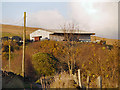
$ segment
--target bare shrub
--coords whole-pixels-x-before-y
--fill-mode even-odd
[[[65,72],[61,72],[61,73],[54,76],[54,80],[55,79],[53,83],[51,83],[50,88],[77,88],[78,86],[75,82],[72,77],[71,78],[69,74]]]

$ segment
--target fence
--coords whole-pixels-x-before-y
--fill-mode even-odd
[[[82,77],[81,79],[82,74],[81,76],[81,71],[79,68],[76,73],[71,76],[71,77],[76,83],[80,88],[86,88],[87,90],[91,87],[89,87],[90,83],[90,76],[88,75],[86,80],[87,86],[85,86],[82,82]],[[51,81],[52,82],[56,81],[55,80],[55,77],[53,76],[49,77],[42,77],[40,78],[40,82],[42,86],[42,88],[50,88]],[[102,88],[102,78],[100,75],[96,80],[95,84],[96,83],[97,84],[97,88],[103,89]],[[63,88],[61,87],[63,86],[59,87],[59,88]],[[59,76],[58,79],[60,80]]]

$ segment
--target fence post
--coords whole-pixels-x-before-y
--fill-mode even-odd
[[[87,90],[89,89],[89,86],[90,78],[91,77],[87,76]]]
[[[80,73],[80,69],[78,69],[78,76],[79,86],[82,87],[81,82]]]
[[[41,77],[40,79],[41,85],[43,87],[42,81],[43,82]]]
[[[98,88],[100,88],[102,90],[102,77],[100,76],[96,79],[98,79]]]

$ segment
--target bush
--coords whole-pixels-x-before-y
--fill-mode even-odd
[[[73,88],[74,89],[79,87],[75,81],[74,81],[73,77],[69,77],[71,76],[66,72],[61,72],[60,74],[56,74],[54,77],[54,79],[52,83],[50,84],[50,88]]]
[[[39,53],[41,52],[34,54],[32,57],[32,62],[35,69],[37,73],[37,74],[41,76],[42,75],[48,75],[46,76],[50,75],[53,75],[55,72],[57,68],[56,67],[58,61],[57,60],[53,55],[46,53]]]

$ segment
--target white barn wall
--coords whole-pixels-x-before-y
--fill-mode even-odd
[[[42,37],[41,39],[45,39],[47,37],[49,40],[49,34],[53,34],[53,32],[47,31],[40,29],[36,31],[34,31],[34,32],[30,34],[30,40],[33,40],[34,42],[34,38],[33,37],[37,36],[35,37],[39,36],[43,36]]]

